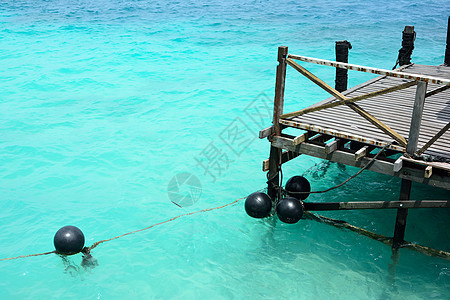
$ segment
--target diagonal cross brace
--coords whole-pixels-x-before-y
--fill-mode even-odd
[[[388,126],[354,103],[348,101],[352,98],[348,98],[333,88],[313,74],[303,67],[288,57],[286,60],[287,63],[303,75],[312,81],[320,87],[341,101],[337,101],[338,105],[345,104],[368,121],[398,142],[401,146],[406,147],[407,143],[406,139],[399,134],[394,130]],[[286,118],[288,114],[285,114],[280,117],[282,118]]]
[[[289,113],[283,114],[280,118],[286,118],[304,115],[307,113],[319,111],[324,109],[331,108],[350,103],[352,103],[377,96],[383,95],[389,93],[407,88],[417,84],[415,81],[411,81],[396,86],[387,88],[377,91],[349,98],[347,100],[343,100],[324,104],[318,106],[306,108],[301,110]]]

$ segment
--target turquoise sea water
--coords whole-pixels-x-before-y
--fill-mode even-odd
[[[265,173],[261,172],[261,163],[269,154],[269,142],[257,139],[257,132],[271,123],[270,112],[274,90],[277,46],[287,45],[291,53],[334,60],[334,41],[348,39],[353,45],[349,60],[353,63],[389,69],[395,64],[404,25],[414,25],[417,33],[413,61],[422,64],[442,64],[444,55],[447,19],[450,12],[449,1],[207,1],[173,1],[165,3],[154,1],[40,1],[0,1],[0,258],[53,250],[53,235],[63,225],[74,225],[83,229],[86,245],[159,222],[180,214],[225,204],[265,187]],[[57,254],[0,262],[0,294],[2,299],[116,299],[120,298],[191,299],[215,298],[230,299],[450,299],[450,262],[401,249],[399,263],[393,266],[389,247],[356,234],[304,219],[295,225],[284,225],[276,219],[257,220],[246,216],[242,201],[230,207],[182,218],[140,233],[102,244],[92,251],[99,266],[86,270],[81,267],[81,254],[73,255],[65,263]],[[326,194],[309,196],[311,201],[398,200],[399,180],[373,173],[366,172],[341,188]],[[407,240],[450,251],[448,210],[411,210],[408,217]],[[358,171],[349,167],[344,170],[335,165],[326,168],[316,159],[302,156],[284,166],[284,178],[305,173],[315,191],[334,186]],[[384,235],[392,235],[395,211],[322,213]],[[286,87],[286,111],[295,110],[323,99],[326,94],[289,69]],[[195,191],[194,203],[181,208],[170,201],[169,184],[174,176],[188,172],[198,178],[202,189],[178,191],[182,196]],[[450,199],[448,192],[416,184],[413,190],[415,199]],[[331,84],[334,79],[334,69],[307,64],[309,69]],[[363,82],[372,76],[350,72],[350,86]],[[252,119],[248,114],[258,108],[262,116]]]

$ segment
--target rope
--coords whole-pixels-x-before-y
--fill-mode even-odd
[[[342,186],[359,175],[371,165],[384,150],[392,144],[393,143],[388,143],[382,148],[381,149],[368,163],[355,174],[352,176],[348,178],[343,182],[333,187],[321,191],[301,192],[294,192],[288,191],[280,186],[280,189],[289,194],[307,194],[324,193],[338,188]]]
[[[147,230],[152,228],[175,220],[181,217],[188,216],[200,213],[206,212],[223,208],[234,204],[246,198],[247,197],[242,197],[230,203],[220,206],[212,208],[205,209],[189,213],[182,214],[167,220],[149,226],[145,228],[133,231],[108,239],[103,240],[96,242],[90,247],[87,247],[89,251],[93,249],[99,245],[99,244],[110,241],[132,234]]]
[[[316,215],[310,212],[306,212],[304,215],[304,219],[310,219],[332,225],[339,228],[344,228],[365,236],[383,243],[389,246],[392,246],[392,239],[366,230],[349,224],[345,221],[328,218],[320,215]],[[91,258],[90,251],[102,243],[110,241],[129,235],[150,229],[157,226],[170,222],[182,217],[224,208],[232,205],[246,198],[245,196],[230,203],[220,206],[201,210],[189,213],[182,214],[162,222],[157,223],[142,229],[133,231],[108,239],[97,241],[90,247],[84,247],[81,252],[83,255],[83,263],[87,260]],[[450,260],[450,253],[445,251],[438,250],[428,247],[406,242],[404,242],[400,247],[416,251],[428,255],[442,258]],[[56,253],[56,251],[50,251],[52,252],[47,252],[20,256],[0,259],[0,261],[12,260],[22,258],[45,255]]]
[[[31,257],[35,256],[39,256],[51,254],[56,253],[55,249],[54,251],[41,253],[27,255],[23,255],[15,257],[12,257],[0,259],[0,261],[13,260],[21,258]]]
[[[145,228],[125,233],[115,237],[95,242],[92,246],[88,247],[84,247],[81,253],[86,256],[90,256],[90,251],[99,245],[105,242],[111,241],[122,237],[143,231],[147,230],[160,225],[173,221],[181,217],[207,212],[224,208],[232,205],[246,198],[245,196],[241,198],[237,199],[230,203],[216,207],[204,209],[198,211],[182,214],[174,217],[165,221],[160,222],[149,226]],[[18,257],[13,257],[0,259],[0,261],[11,260],[28,257],[46,255],[56,253],[55,249],[54,251],[34,254],[17,256]]]
[[[393,238],[384,236],[347,223],[346,221],[329,218],[321,215],[317,215],[310,212],[306,212],[303,216],[304,219],[308,219],[334,226],[334,227],[342,229],[346,229],[380,242],[391,247],[392,247],[393,243]],[[450,261],[450,252],[439,250],[429,247],[418,244],[403,241],[400,246],[400,248],[405,248],[411,250],[433,257],[437,257],[445,259]]]

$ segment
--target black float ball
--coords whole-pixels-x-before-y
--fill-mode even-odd
[[[54,237],[54,245],[57,253],[66,255],[70,255],[78,253],[83,249],[85,241],[84,235],[80,229],[74,226],[65,226],[57,231]]]
[[[272,208],[272,202],[270,198],[267,194],[260,192],[257,192],[250,194],[247,198],[245,202],[245,209],[248,215],[255,218],[263,218],[268,217]]]
[[[286,184],[285,188],[289,196],[297,198],[299,200],[304,200],[308,197],[311,190],[310,184],[308,180],[302,176],[294,176],[289,179]],[[298,192],[303,192],[301,193],[296,193]]]
[[[292,197],[288,197],[283,199],[278,203],[278,204],[276,209],[278,218],[283,222],[286,223],[293,224],[298,222],[301,218],[303,214],[304,210],[303,206],[301,202],[301,201],[296,198]]]

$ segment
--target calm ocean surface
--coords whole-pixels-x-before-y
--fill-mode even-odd
[[[262,161],[269,155],[269,142],[257,138],[258,130],[269,126],[274,90],[277,46],[286,45],[291,53],[334,60],[334,41],[346,39],[353,43],[349,59],[352,63],[390,69],[395,65],[404,25],[414,25],[417,35],[412,62],[437,65],[443,62],[450,1],[232,1],[140,1],[98,0],[10,1],[0,0],[0,258],[52,251],[54,233],[64,225],[76,225],[84,231],[87,247],[95,242],[166,220],[180,214],[225,204],[265,187],[265,174],[261,170]],[[98,261],[98,267],[86,270],[80,266],[81,254],[73,255],[65,263],[57,254],[0,262],[0,294],[2,299],[171,299],[450,299],[450,262],[401,249],[399,263],[392,267],[390,247],[356,234],[307,220],[289,226],[275,219],[257,220],[247,216],[242,202],[223,209],[181,218],[155,228],[100,245],[91,252]],[[311,201],[333,201],[398,200],[399,180],[369,172],[364,173],[341,188],[326,194],[309,196]],[[406,239],[450,252],[449,210],[409,211]],[[284,165],[284,179],[304,173],[315,191],[337,185],[356,172],[354,168],[324,167],[317,158],[303,157]],[[286,111],[299,109],[323,99],[326,94],[290,69],[286,86]],[[392,235],[395,211],[323,213],[387,236]],[[450,199],[449,192],[416,184],[413,189],[414,199]],[[304,65],[330,84],[334,85],[334,69],[312,65]],[[350,71],[350,87],[373,77]],[[198,179],[193,188],[186,184],[175,185],[187,173]],[[190,199],[175,199],[183,208],[170,202],[178,195],[193,195]],[[249,117],[256,108],[261,112],[259,118]]]

